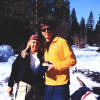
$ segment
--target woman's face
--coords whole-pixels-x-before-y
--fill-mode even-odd
[[[31,52],[33,53],[38,51],[40,47],[40,43],[39,40],[30,40],[30,44]]]

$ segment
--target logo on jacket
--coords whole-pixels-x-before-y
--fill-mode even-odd
[[[57,46],[53,46],[52,48],[59,48]]]

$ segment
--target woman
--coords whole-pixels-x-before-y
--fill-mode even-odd
[[[42,96],[44,81],[43,77],[44,73],[47,69],[47,67],[43,67],[42,64],[43,61],[41,47],[40,43],[40,39],[36,32],[36,34],[35,35],[31,35],[27,44],[27,45],[26,49],[21,52],[21,53],[16,59],[12,65],[12,71],[9,79],[8,86],[8,93],[11,97],[11,95],[13,88],[14,83],[19,82],[18,90],[16,98],[16,100],[41,100]],[[30,52],[29,50],[30,48]]]

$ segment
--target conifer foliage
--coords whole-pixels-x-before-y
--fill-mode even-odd
[[[80,22],[78,22],[77,18],[77,14],[74,7],[71,12],[70,9],[70,1],[68,0],[0,0],[0,44],[9,44],[11,45],[16,49],[20,47],[21,48],[25,45],[26,41],[29,37],[32,32],[36,31],[39,22],[44,19],[48,19],[55,20],[56,30],[57,34],[65,38],[69,41],[69,43],[73,45],[73,44],[80,48],[83,48],[87,43],[90,45],[95,45],[93,44],[100,45],[100,16],[95,28],[94,23],[94,18],[93,13],[91,10],[87,22],[85,21],[84,16],[82,17]]]

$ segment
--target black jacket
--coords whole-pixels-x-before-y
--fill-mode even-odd
[[[43,74],[39,72],[38,71],[36,75],[32,70],[30,66],[30,54],[29,54],[24,57],[26,58],[23,58],[19,55],[16,59],[12,65],[12,69],[8,83],[8,86],[13,87],[14,83],[21,81],[25,82],[33,86],[42,85],[44,83]],[[41,69],[42,68],[43,68],[41,65],[40,71]],[[46,72],[46,69],[45,70]]]

